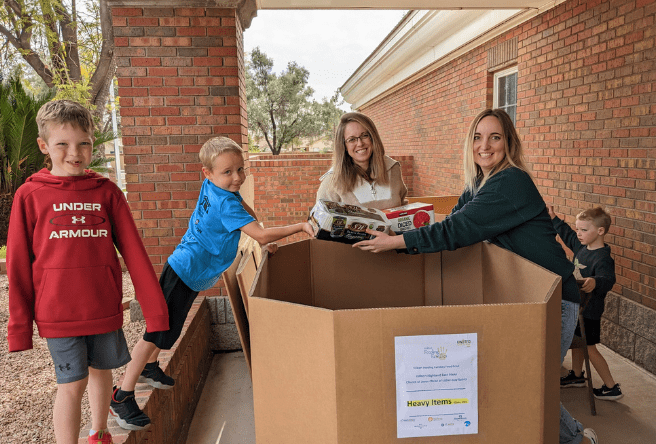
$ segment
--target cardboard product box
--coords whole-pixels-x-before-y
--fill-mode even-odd
[[[398,234],[403,232],[408,231],[424,226],[430,225],[435,222],[435,216],[432,204],[428,203],[417,202],[385,210],[383,210],[391,225],[390,229]]]
[[[485,242],[455,251],[432,254],[408,255],[392,252],[373,254],[342,244],[311,239],[281,246],[275,255],[262,259],[249,295],[249,311],[256,442],[268,444],[310,443],[315,444],[450,443],[552,443],[558,440],[559,418],[560,324],[561,278],[556,275],[508,251]],[[434,347],[422,358],[445,363],[460,349],[471,353],[469,366],[476,370],[474,389],[469,395],[452,394],[453,404],[476,409],[477,433],[399,439],[399,431],[410,422],[419,434],[439,424],[442,428],[459,421],[457,416],[440,417],[421,415],[425,404],[452,403],[442,395],[416,393],[407,403],[407,409],[419,414],[405,420],[396,403],[410,392],[397,391],[406,381],[397,379],[416,362],[404,362],[397,344],[400,340],[444,338],[463,334],[476,339],[476,348],[468,348],[468,340],[457,340],[458,347]],[[427,377],[449,379],[449,370],[427,370]]]
[[[434,222],[440,222],[448,215],[457,203],[460,196],[452,195],[447,195],[445,196],[421,196],[407,197],[408,202],[411,203],[419,202],[432,204],[434,208]]]
[[[316,239],[329,240],[336,242],[351,244],[372,238],[364,231],[368,228],[372,230],[388,233],[390,224],[385,215],[381,210],[334,202],[320,199],[311,210],[309,220],[314,230]]]

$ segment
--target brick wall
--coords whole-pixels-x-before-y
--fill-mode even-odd
[[[161,270],[166,259],[186,230],[188,219],[195,206],[201,183],[201,168],[197,154],[205,141],[214,136],[228,136],[245,147],[247,143],[247,129],[244,78],[242,28],[234,9],[191,7],[153,7],[135,8],[113,7],[112,11],[117,61],[117,72],[128,200],[145,245],[157,272]]]
[[[611,332],[604,341],[620,353],[656,373],[656,332],[653,321],[656,317],[656,82],[655,1],[616,1],[612,2],[573,0],[564,3],[428,74],[404,88],[362,109],[375,120],[391,155],[411,153],[415,156],[414,188],[417,194],[459,194],[462,188],[462,140],[473,117],[481,110],[492,105],[492,73],[487,71],[487,53],[500,44],[516,37],[518,48],[518,103],[517,126],[542,195],[570,224],[581,210],[597,204],[605,206],[614,218],[609,238],[616,262],[617,284],[608,302],[604,331]]]

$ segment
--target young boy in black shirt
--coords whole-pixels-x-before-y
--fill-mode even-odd
[[[583,309],[586,339],[590,361],[599,374],[604,384],[600,389],[592,389],[596,398],[606,400],[617,400],[623,397],[619,383],[615,383],[605,359],[597,349],[596,344],[600,343],[600,333],[601,317],[604,310],[605,295],[611,290],[616,281],[614,262],[610,253],[610,247],[603,241],[611,223],[610,215],[600,207],[591,208],[576,215],[576,232],[556,216],[551,205],[549,211],[554,227],[567,247],[574,252],[575,276],[582,281],[581,290],[590,295]],[[561,378],[561,387],[581,387],[585,385],[583,374],[583,352],[579,349],[572,349],[572,368],[567,376]],[[580,335],[580,326],[577,326],[576,335]]]

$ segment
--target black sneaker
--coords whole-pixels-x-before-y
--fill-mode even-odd
[[[156,388],[163,389],[169,389],[173,387],[175,383],[174,379],[166,375],[159,366],[159,361],[146,364],[137,381],[141,383],[146,383]]]
[[[150,426],[151,422],[149,417],[139,408],[133,393],[126,396],[123,400],[119,401],[116,400],[116,396],[119,389],[114,386],[112,397],[110,404],[110,412],[120,427],[127,430],[147,430]]]
[[[581,376],[576,376],[573,370],[570,370],[567,376],[560,378],[560,388],[569,387],[585,387],[586,381],[584,377],[585,371],[582,371]]]
[[[616,383],[610,390],[604,383],[600,389],[593,388],[593,391],[595,398],[603,400],[609,400],[613,401],[621,399],[624,396],[620,388],[620,384]]]

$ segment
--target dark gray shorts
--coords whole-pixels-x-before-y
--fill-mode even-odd
[[[58,384],[63,384],[85,379],[89,374],[88,367],[100,370],[105,370],[118,368],[128,363],[131,358],[122,328],[112,332],[96,335],[58,338],[47,338],[47,344],[53,360]]]

